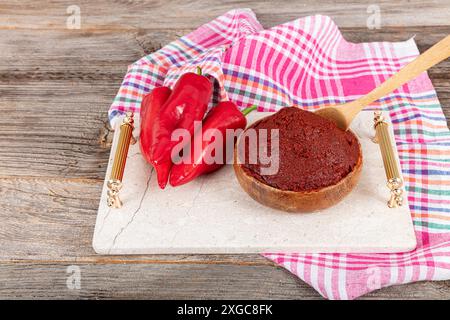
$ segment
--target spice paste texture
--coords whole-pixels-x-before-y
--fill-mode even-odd
[[[311,112],[305,111],[295,107],[288,107],[282,109],[275,114],[264,119],[251,128],[256,129],[258,151],[261,147],[267,149],[270,158],[271,142],[271,129],[278,129],[279,146],[278,150],[279,160],[278,170],[275,174],[261,175],[260,168],[271,166],[262,160],[258,154],[256,163],[250,163],[249,153],[252,146],[251,141],[245,144],[245,160],[242,166],[247,173],[266,184],[282,190],[299,191],[312,191],[336,184],[351,172],[358,161],[360,149],[358,140],[351,131],[344,131],[337,127],[334,123]],[[268,139],[259,140],[262,130],[266,128]]]

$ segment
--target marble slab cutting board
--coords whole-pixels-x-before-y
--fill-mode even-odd
[[[224,253],[296,252],[309,253],[329,252],[364,253],[387,253],[408,251],[415,248],[416,240],[405,194],[405,204],[399,208],[391,209],[387,207],[388,190],[379,146],[371,141],[373,134],[373,112],[365,111],[360,113],[352,125],[361,142],[364,160],[360,182],[350,195],[337,205],[323,211],[305,214],[281,212],[261,205],[252,199],[240,188],[231,165],[227,165],[215,173],[201,177],[192,182],[177,188],[168,187],[164,190],[159,189],[152,168],[142,157],[138,143],[130,147],[121,194],[124,205],[121,209],[110,209],[106,203],[106,182],[101,196],[92,245],[98,254],[165,254]],[[119,130],[116,130],[105,181],[108,180],[113,161]],[[253,112],[248,117],[250,123],[270,114]],[[135,137],[139,135],[139,119],[136,119]]]

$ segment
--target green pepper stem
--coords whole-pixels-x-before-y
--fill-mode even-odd
[[[197,73],[198,75],[202,75],[202,68],[198,66],[197,67]]]
[[[246,116],[251,112],[257,109],[257,106],[255,105],[253,105],[249,107],[243,110],[242,109],[242,113],[245,117]]]

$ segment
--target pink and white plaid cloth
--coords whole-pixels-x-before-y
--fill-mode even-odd
[[[199,66],[216,79],[214,100],[230,99],[242,107],[256,103],[261,111],[272,111],[295,104],[309,110],[353,100],[368,92],[419,54],[413,39],[403,42],[349,43],[342,36],[338,28],[329,17],[317,15],[299,19],[268,29],[263,29],[250,9],[241,9],[228,12],[194,31],[136,62],[130,66],[109,113],[111,122],[118,115],[128,110],[139,111],[142,96],[156,86],[165,85],[172,86],[180,75]],[[418,243],[417,249],[413,252],[397,254],[263,254],[313,286],[323,296],[330,299],[353,299],[373,290],[390,285],[425,280],[441,280],[450,278],[450,133],[435,91],[426,73],[371,106],[389,112],[393,125]]]

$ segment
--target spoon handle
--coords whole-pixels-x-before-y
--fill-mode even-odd
[[[386,80],[380,85],[366,95],[356,100],[353,105],[357,110],[356,114],[364,108],[364,107],[390,93],[405,83],[415,78],[422,73],[450,56],[450,35],[448,35],[404,67],[398,72]]]

